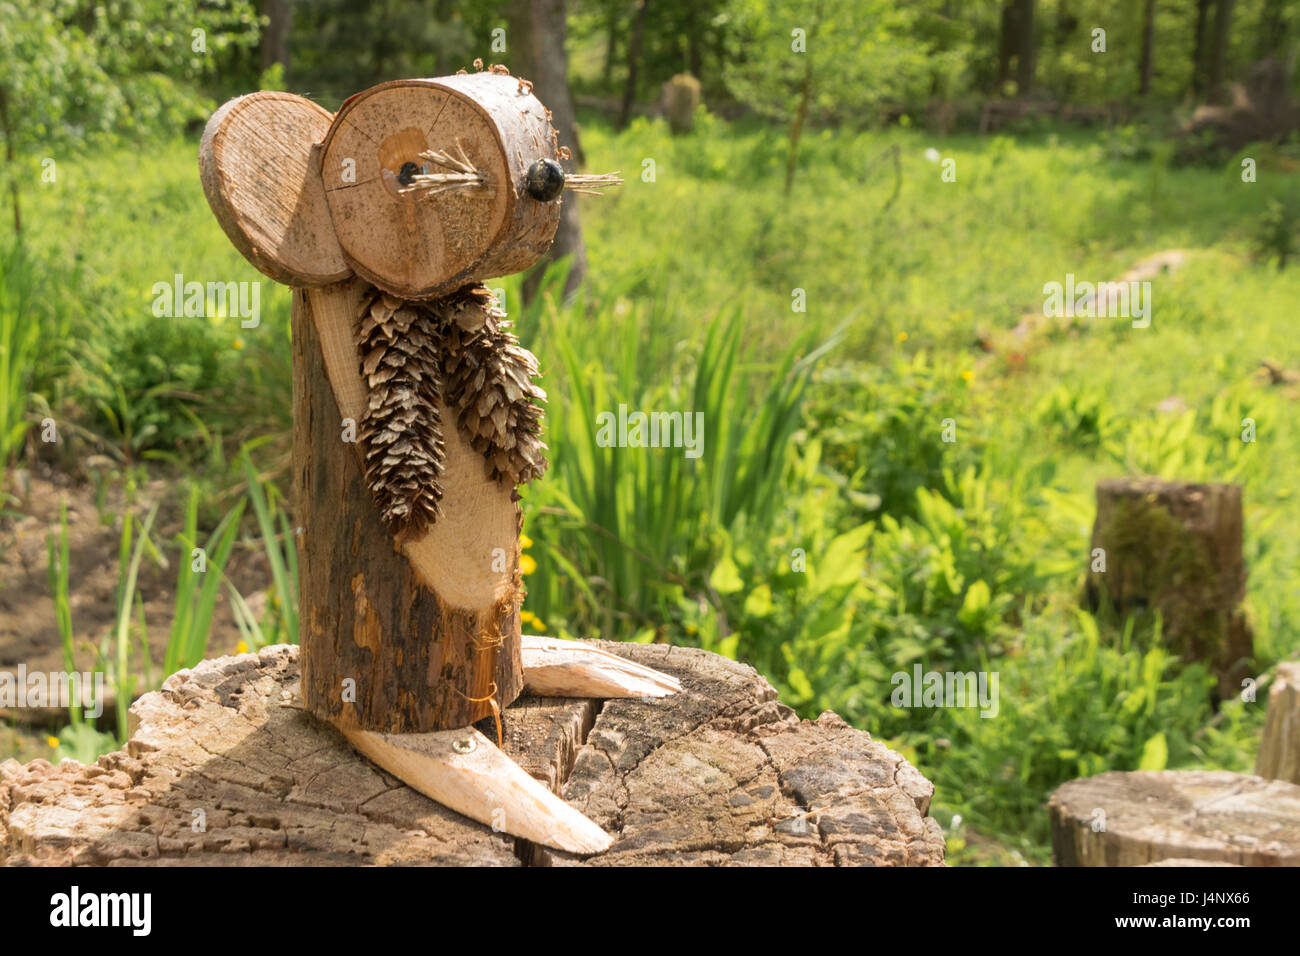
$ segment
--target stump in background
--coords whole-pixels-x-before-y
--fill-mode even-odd
[[[701,86],[699,80],[689,73],[676,74],[661,86],[661,108],[672,133],[676,135],[686,134],[692,132],[695,113],[700,101]]]
[[[1285,662],[1279,664],[1269,693],[1268,708],[1255,770],[1258,776],[1300,784],[1300,662]]]
[[[1300,866],[1300,785],[1223,771],[1107,772],[1067,783],[1055,790],[1049,802],[1054,862],[1059,866],[1136,866],[1164,860],[1184,859],[1251,866]]]
[[[1095,559],[1090,560],[1086,589],[1087,602],[1093,610],[1107,606],[1121,614],[1159,610],[1162,615],[1164,644],[1186,661],[1203,661],[1218,678],[1218,696],[1225,699],[1238,694],[1253,653],[1252,636],[1239,605],[1245,594],[1246,571],[1242,551],[1242,489],[1236,485],[1171,482],[1154,479],[1109,479],[1097,483],[1097,510],[1090,550],[1104,549],[1105,572],[1093,571]]]

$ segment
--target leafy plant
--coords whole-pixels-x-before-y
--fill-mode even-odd
[[[1114,429],[1114,422],[1104,394],[1099,389],[1074,384],[1070,386],[1058,385],[1035,406],[1034,413],[1040,425],[1064,444],[1082,451],[1095,450],[1109,439]]]
[[[170,675],[180,668],[195,666],[206,654],[216,600],[224,576],[224,570],[239,529],[239,523],[246,503],[242,500],[228,512],[200,549],[198,545],[197,523],[200,491],[196,485],[192,485],[186,508],[183,529],[177,539],[180,549],[173,621],[164,660],[163,676]]]
[[[246,448],[241,458],[249,498],[252,503],[262,543],[272,574],[274,588],[272,602],[268,608],[268,618],[255,630],[245,630],[245,635],[255,637],[250,647],[271,643],[295,643],[299,634],[298,613],[298,574],[296,540],[286,512],[280,504],[280,494],[273,484],[258,475]],[[242,598],[236,601],[236,613],[242,628],[248,628],[252,618]]]
[[[21,448],[28,430],[27,414],[28,394],[34,369],[40,364],[42,350],[60,347],[53,342],[43,341],[43,323],[37,309],[38,282],[33,264],[24,246],[16,241],[0,250],[0,464],[8,466]]]
[[[1275,260],[1279,271],[1283,270],[1296,250],[1296,224],[1300,217],[1300,205],[1287,205],[1277,199],[1271,199],[1264,212],[1259,218],[1254,229],[1253,239],[1256,257],[1262,261],[1267,262]]]

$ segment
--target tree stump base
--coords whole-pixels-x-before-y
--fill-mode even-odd
[[[1300,662],[1283,662],[1278,664],[1269,692],[1265,724],[1255,767],[1256,775],[1269,779],[1277,779],[1300,785]]]
[[[1122,615],[1160,610],[1163,617],[1163,643],[1185,662],[1202,661],[1218,679],[1218,697],[1226,700],[1239,694],[1253,655],[1253,637],[1240,605],[1245,596],[1246,570],[1243,554],[1242,488],[1238,485],[1173,482],[1150,478],[1101,480],[1096,487],[1097,510],[1090,545],[1092,557],[1086,582],[1086,604],[1094,611],[1106,606]]]
[[[1055,791],[1049,803],[1055,864],[1059,866],[1139,866],[1161,861],[1193,859],[1201,862],[1250,866],[1300,866],[1300,785],[1223,771],[1106,772],[1064,784]]]
[[[176,674],[134,704],[129,745],[93,764],[0,763],[0,865],[944,865],[944,836],[927,811],[934,787],[900,756],[828,712],[814,722],[798,720],[765,680],[747,666],[695,649],[590,642],[595,646],[679,677],[684,691],[662,699],[578,700],[524,696],[504,712],[505,753],[615,837],[610,851],[584,859],[508,836],[438,805],[362,758],[335,729],[307,714],[299,704],[298,647],[279,645],[251,654],[210,660]]]

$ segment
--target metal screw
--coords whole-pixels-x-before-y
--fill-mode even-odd
[[[467,754],[473,752],[476,748],[476,741],[471,737],[453,739],[452,746],[453,751],[460,754]]]

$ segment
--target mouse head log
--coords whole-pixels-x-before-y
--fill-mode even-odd
[[[386,82],[353,96],[333,115],[308,99],[284,92],[259,92],[226,102],[209,121],[199,150],[202,179],[210,205],[233,244],[264,274],[297,288],[330,285],[357,276],[402,299],[426,299],[445,295],[470,282],[524,271],[548,251],[559,221],[564,178],[555,161],[562,155],[546,110],[523,80],[496,72]]]

